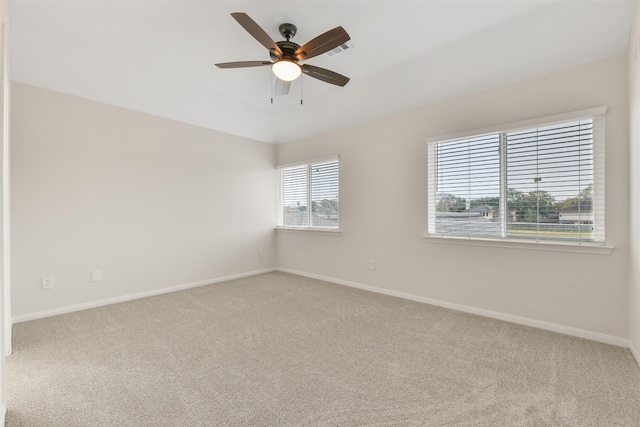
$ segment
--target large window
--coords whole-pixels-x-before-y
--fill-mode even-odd
[[[545,119],[550,121],[511,127],[459,137],[430,141],[428,146],[429,166],[429,236],[506,240],[504,239],[573,243],[604,243],[604,107]]]
[[[333,229],[339,228],[339,163],[337,158],[310,163],[281,167],[278,172],[279,181],[278,204],[278,226],[286,228]]]

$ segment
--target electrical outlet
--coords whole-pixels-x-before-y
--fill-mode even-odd
[[[370,261],[369,259],[369,269],[371,270],[375,270],[376,268],[375,260],[371,259]]]
[[[54,287],[54,283],[53,276],[43,276],[41,279],[41,286],[43,290],[50,289],[52,289]]]
[[[258,256],[260,257],[258,258],[262,258],[264,257],[264,253],[263,249],[260,249],[259,252]]]
[[[91,273],[91,281],[94,282],[101,282],[101,270],[93,270]]]

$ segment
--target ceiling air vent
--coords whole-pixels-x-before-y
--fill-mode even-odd
[[[327,55],[332,56],[336,55],[348,49],[353,48],[353,45],[349,42],[344,42],[346,43],[342,44],[334,49],[327,52]]]

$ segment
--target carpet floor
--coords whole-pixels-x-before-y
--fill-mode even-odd
[[[613,346],[279,272],[261,275],[14,325],[14,354],[7,359],[8,412],[5,426],[372,426],[407,425],[434,426],[640,426],[640,371],[628,349]]]

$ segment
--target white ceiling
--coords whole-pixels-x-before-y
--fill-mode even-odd
[[[425,105],[507,84],[626,52],[633,13],[633,0],[546,0],[524,1],[505,0],[379,1],[104,1],[12,0],[11,6],[11,66],[12,80],[267,142],[288,142]],[[299,27],[294,41],[300,44],[340,24],[350,35],[353,48],[332,57],[324,55],[310,59],[307,63],[340,72],[352,79],[343,89],[305,76],[295,81],[289,94],[270,102],[272,78],[269,67],[218,70],[214,63],[247,60],[269,60],[268,52],[229,15],[233,12],[246,12],[275,40],[281,40],[277,26],[288,21]]]

